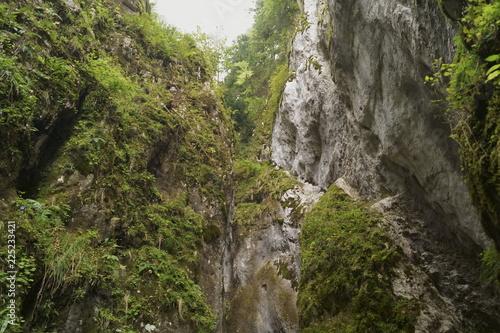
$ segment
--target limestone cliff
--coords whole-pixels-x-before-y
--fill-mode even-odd
[[[366,200],[379,200],[387,196],[399,208],[386,227],[413,267],[414,284],[407,282],[403,288],[396,282],[394,292],[405,297],[433,299],[418,320],[417,331],[475,331],[475,310],[482,309],[482,331],[493,332],[498,318],[494,313],[498,307],[487,295],[479,296],[477,252],[492,242],[485,235],[461,174],[458,146],[450,137],[451,126],[441,112],[431,101],[442,98],[440,92],[424,85],[424,76],[432,74],[433,61],[438,58],[450,62],[454,53],[453,38],[456,33],[454,26],[445,18],[436,1],[385,0],[381,1],[326,1],[304,0],[304,14],[308,24],[294,37],[290,60],[290,70],[293,74],[294,80],[286,84],[280,109],[276,115],[272,138],[272,160],[282,167],[293,170],[301,178],[326,189],[341,176]],[[442,318],[449,318],[450,323],[440,327],[436,322],[444,323]],[[459,289],[474,290],[478,297],[467,297],[473,294]],[[420,286],[430,283],[435,290]],[[450,313],[458,313],[457,318],[450,317]],[[452,275],[462,276],[461,282]],[[409,280],[401,275],[400,281]]]
[[[434,59],[441,58],[450,61],[454,53],[453,40],[455,30],[442,14],[434,1],[384,1],[375,3],[362,1],[334,1],[320,3],[306,1],[305,6],[312,26],[295,38],[290,67],[296,72],[296,79],[286,86],[282,106],[276,118],[272,144],[273,158],[278,164],[292,169],[305,179],[326,187],[339,177],[343,177],[367,198],[379,198],[385,195],[409,194],[423,211],[434,214],[440,225],[447,225],[447,233],[454,234],[467,246],[471,242],[484,246],[487,242],[461,176],[456,142],[449,138],[451,130],[439,110],[431,105],[431,100],[439,98],[424,83],[424,76],[430,74]],[[317,69],[310,65],[311,60],[322,66]]]

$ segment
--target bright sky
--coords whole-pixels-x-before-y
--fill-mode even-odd
[[[202,31],[209,34],[220,32],[227,37],[229,41],[235,40],[237,36],[246,32],[251,26],[253,22],[253,14],[248,11],[253,8],[255,0],[151,0],[155,5],[155,10],[167,23],[176,27],[185,32],[195,32],[197,26],[200,26]]]

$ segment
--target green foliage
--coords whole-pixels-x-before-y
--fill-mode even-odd
[[[298,21],[297,25],[298,25],[297,31],[301,33],[302,33],[308,30],[311,24],[308,20],[308,13],[303,13],[298,17],[297,21]]]
[[[498,1],[476,0],[471,0],[467,9],[466,15],[462,20],[461,34],[463,34],[464,40],[472,49],[482,55],[488,54],[492,54],[492,50],[497,48],[494,46],[496,35],[497,37],[500,21],[500,4]]]
[[[249,63],[246,61],[241,61],[234,64],[234,68],[236,69],[236,75],[237,79],[235,83],[237,85],[243,85],[247,79],[251,78],[252,74],[253,76],[253,71],[249,69]]]
[[[265,162],[253,162],[249,160],[241,159],[237,159],[234,165],[234,179],[237,185],[235,196],[236,203],[261,203],[265,198],[269,197],[276,200],[280,199],[286,191],[294,187],[298,183],[282,170],[277,170],[269,164]]]
[[[34,277],[37,269],[36,264],[36,259],[33,257],[25,254],[25,247],[17,242],[16,247],[15,261],[14,263],[15,267],[13,270],[10,266],[13,262],[6,261],[13,258],[9,256],[9,254],[6,242],[7,237],[6,236],[7,223],[2,223],[0,226],[0,230],[2,230],[2,235],[5,235],[4,239],[0,241],[0,269],[0,281],[3,281],[0,285],[0,303],[5,305],[0,311],[0,321],[2,324],[10,319],[7,315],[8,313],[7,304],[9,304],[10,300],[9,294],[11,293],[10,283],[7,279],[12,276],[6,272],[12,271],[16,271],[16,288],[15,292],[16,306],[16,313],[19,313],[20,309],[19,303],[20,295],[26,294],[34,281]],[[24,320],[21,316],[15,320],[15,325],[9,325],[9,332],[22,332],[21,324]],[[19,233],[17,230],[13,233],[17,236]],[[20,225],[16,223],[16,229]]]
[[[499,82],[500,78],[500,64],[495,64],[490,67],[486,73],[487,77],[486,82],[490,81],[494,81],[496,85],[500,84]],[[485,60],[489,62],[495,62],[499,60],[500,58],[500,54],[496,54],[488,57]]]
[[[237,159],[234,164],[235,198],[235,202],[234,221],[237,227],[237,233],[246,234],[259,229],[264,229],[273,223],[280,222],[280,206],[279,201],[286,191],[293,188],[298,182],[289,176],[285,171],[276,169],[266,162],[253,162],[249,160],[241,159]]]
[[[228,106],[232,110],[239,143],[238,147],[240,151],[249,150],[253,153],[263,144],[267,143],[271,129],[273,117],[276,110],[276,99],[280,100],[283,87],[276,87],[277,81],[284,85],[285,81],[279,79],[284,76],[288,76],[288,72],[283,76],[283,72],[287,70],[287,59],[290,39],[294,36],[299,14],[297,3],[293,0],[258,0],[255,9],[255,22],[250,33],[239,37],[229,53],[230,62],[228,75],[225,80],[225,99]],[[265,103],[268,98],[274,99],[271,103]],[[252,142],[248,148],[249,141]]]
[[[11,183],[31,173],[23,169],[39,160],[39,153],[50,157],[50,163],[39,165],[40,178],[30,185],[30,199],[19,197],[2,215],[14,216],[20,226],[19,233],[19,312],[31,314],[20,330],[35,332],[59,330],[74,300],[95,311],[84,325],[84,330],[90,332],[124,331],[137,333],[141,322],[159,325],[158,321],[178,316],[180,323],[199,332],[213,332],[216,320],[197,283],[198,253],[204,241],[211,241],[220,235],[219,220],[209,221],[193,210],[191,198],[194,193],[213,207],[225,210],[231,152],[231,121],[211,83],[213,52],[198,49],[196,38],[183,34],[158,20],[157,15],[148,13],[148,1],[140,1],[141,15],[123,15],[112,0],[75,1],[79,11],[70,11],[64,1],[43,1],[35,6],[21,7],[22,0],[0,4],[0,133],[6,148],[0,151],[0,176],[12,175]],[[158,183],[157,175],[168,180],[169,184]]]
[[[496,290],[500,289],[500,253],[492,246],[487,249],[481,253],[482,269],[482,278],[486,283],[490,283],[498,289]]]
[[[258,229],[256,226],[259,225],[264,218],[264,213],[270,213],[270,209],[265,204],[257,203],[249,202],[251,203],[241,203],[236,205],[235,210],[234,217],[234,221],[236,225],[240,226],[242,231],[246,233]]]
[[[272,128],[275,115],[278,110],[281,103],[285,84],[293,79],[293,74],[289,72],[288,63],[284,63],[276,68],[276,70],[270,78],[269,85],[268,95],[265,108],[259,116],[258,123],[256,118],[255,121],[257,125],[254,132],[253,144],[261,147],[268,144],[271,140]]]
[[[499,69],[498,64],[500,49],[500,1],[473,0],[469,2],[465,15],[460,22],[460,34],[456,39],[457,51],[453,64],[444,64],[440,72],[435,76],[434,83],[438,81],[447,86],[448,115],[455,125],[453,137],[459,142],[461,162],[473,201],[480,213],[482,222],[485,230],[495,241],[497,248],[500,247],[500,230],[498,209],[500,202],[497,194],[500,190],[500,122],[499,118],[500,102]],[[447,80],[442,80],[445,75]]]
[[[137,96],[140,91],[141,93],[140,87],[137,83],[132,81],[129,77],[125,76],[123,70],[119,64],[113,64],[113,62],[117,60],[105,56],[101,57],[97,57],[94,59],[89,59],[87,66],[87,72],[115,98],[124,98],[123,103],[132,102],[133,97]]]
[[[199,286],[193,282],[193,278],[176,261],[174,256],[155,247],[142,247],[139,251],[132,251],[132,258],[130,263],[135,268],[127,281],[130,285],[128,290],[134,290],[131,294],[128,316],[135,318],[140,318],[145,310],[150,309],[150,313],[155,312],[154,307],[159,305],[167,309],[176,309],[180,317],[197,323],[198,332],[212,332],[215,328],[215,317],[211,310],[205,302],[205,297]]]
[[[89,245],[96,240],[97,233],[90,230],[85,233],[68,234],[64,226],[69,217],[68,212],[69,206],[48,205],[31,199],[18,199],[14,206],[17,211],[14,218],[17,226],[16,235],[17,243],[22,246],[17,246],[17,268],[20,272],[17,276],[17,293],[18,304],[21,304],[20,300],[25,297],[35,281],[40,281],[39,291],[35,306],[51,302],[43,296],[46,292],[51,297],[72,288],[81,287],[87,289],[106,273],[106,265],[101,264],[99,254]],[[40,306],[40,310],[37,314],[39,320],[46,320],[51,314],[46,306]],[[17,311],[21,314],[21,305]],[[8,294],[3,292],[2,297]],[[7,247],[2,245],[2,249]]]
[[[332,186],[313,209],[305,215],[301,238],[301,279],[299,287],[298,303],[301,325],[304,332],[412,332],[419,306],[417,301],[407,300],[396,296],[392,293],[391,282],[392,270],[401,257],[391,244],[390,238],[379,226],[379,220],[366,210],[361,203],[352,202],[340,188]]]

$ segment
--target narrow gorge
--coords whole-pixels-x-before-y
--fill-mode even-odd
[[[219,51],[208,48],[204,35],[187,34],[161,21],[148,0],[0,0],[0,220],[1,332],[176,332],[258,333],[385,332],[495,333],[500,325],[500,220],[500,2],[493,0],[256,0],[254,26],[227,50],[223,81],[216,81],[221,64]]]

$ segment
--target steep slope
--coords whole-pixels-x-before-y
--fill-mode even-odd
[[[8,328],[9,332],[107,332],[116,331],[139,332],[155,330],[165,332],[211,332],[217,328],[217,311],[222,308],[222,260],[227,217],[231,200],[231,162],[232,124],[215,90],[202,53],[196,48],[194,40],[161,23],[148,12],[148,1],[75,0],[45,1],[15,0],[0,3],[0,86],[0,132],[3,147],[0,152],[1,220],[16,222],[17,262],[16,320]],[[6,276],[6,237],[2,237],[2,281]],[[0,292],[3,301],[10,302],[3,283]]]

